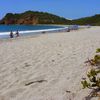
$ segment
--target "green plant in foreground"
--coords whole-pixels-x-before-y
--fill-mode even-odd
[[[82,81],[81,82],[81,83],[83,87],[83,89],[88,88],[92,89],[92,91],[89,96],[90,97],[96,97],[94,96],[98,97],[96,96],[100,97],[100,66],[99,68],[100,64],[100,49],[99,47],[96,51],[96,53],[99,53],[97,54],[92,58],[94,59],[87,59],[89,60],[85,62],[90,64],[92,69],[87,73],[87,80],[86,78]],[[100,98],[98,99],[100,100]]]
[[[96,48],[96,53],[100,53],[100,48],[98,48],[97,50]]]
[[[100,63],[100,55],[95,55],[94,57],[94,61],[97,65],[98,64]]]
[[[85,80],[83,81],[81,81],[82,86],[83,84],[83,89],[91,87],[90,86],[90,84]]]
[[[94,58],[89,60],[88,58],[88,61],[86,61],[86,63],[90,63],[90,65],[95,66],[96,65],[100,65],[100,49],[99,47],[96,51],[96,53],[99,53],[97,54],[93,57]]]
[[[81,80],[81,84],[83,85],[83,88],[100,88],[100,77],[99,79],[98,75],[100,72],[100,70],[91,69],[88,73],[87,75],[88,79],[88,82],[86,79],[82,81]]]

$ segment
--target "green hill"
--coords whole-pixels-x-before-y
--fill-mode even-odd
[[[77,19],[72,21],[73,24],[86,25],[88,24],[96,26],[100,26],[100,14],[95,15],[90,17],[88,17]]]
[[[40,24],[66,24],[68,25],[72,24],[85,25],[89,25],[87,24],[91,25],[100,26],[100,14],[95,15],[90,17],[80,18],[81,19],[72,20],[66,19],[62,17],[60,17],[56,15],[44,12],[32,11],[26,11],[26,12],[18,14],[9,13],[5,15],[3,19],[1,21],[0,19],[0,24],[24,24],[28,25],[29,23],[29,25]]]
[[[62,17],[57,16],[49,13],[41,12],[39,12],[35,11],[37,12],[31,11],[26,11],[26,12],[18,14],[9,13],[5,15],[5,16],[0,22],[0,24],[68,24],[72,21],[66,19]]]

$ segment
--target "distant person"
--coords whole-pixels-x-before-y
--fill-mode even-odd
[[[87,27],[88,28],[90,28],[92,26],[88,24]]]
[[[74,30],[78,30],[78,25],[74,25]]]
[[[19,33],[17,29],[16,36],[17,37],[19,37]]]
[[[14,36],[12,30],[10,33],[10,38],[13,38]]]
[[[70,32],[70,29],[69,26],[67,32]]]

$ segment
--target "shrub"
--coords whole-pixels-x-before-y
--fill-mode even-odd
[[[82,81],[81,82],[83,86],[83,88],[100,88],[100,77],[99,79],[98,75],[100,72],[99,68],[98,70],[94,69],[92,69],[88,72],[87,76],[88,78],[88,82],[86,79]]]
[[[92,66],[99,65],[100,63],[100,53],[99,55],[100,51],[100,49],[99,47],[96,51],[96,53],[99,53],[97,54],[92,58],[94,59],[87,59],[89,60],[84,63],[88,63]]]
[[[96,53],[99,53],[97,54],[92,58],[94,59],[87,59],[89,60],[84,63],[89,63],[91,65],[91,69],[87,74],[87,80],[85,77],[83,81],[81,81],[81,83],[83,87],[83,89],[88,88],[93,89],[89,96],[87,97],[91,97],[89,98],[96,96],[96,97],[99,96],[100,97],[100,67],[99,68],[100,64],[100,49],[99,47],[96,51]],[[100,99],[99,97],[99,100],[100,100]]]
[[[94,57],[94,61],[97,65],[98,64],[100,63],[100,55],[95,55]]]
[[[100,48],[98,48],[97,50],[96,48],[96,53],[100,53]]]

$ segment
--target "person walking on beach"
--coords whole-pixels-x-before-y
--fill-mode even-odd
[[[19,33],[17,29],[16,36],[17,37],[19,37]]]
[[[10,33],[10,38],[13,38],[14,36],[12,30]]]
[[[70,29],[69,26],[67,32],[70,32]]]

